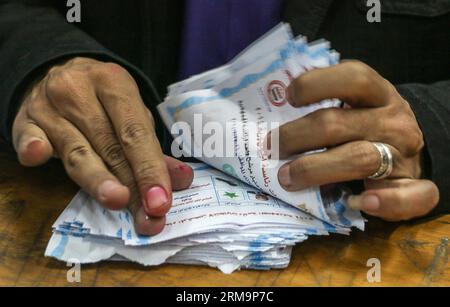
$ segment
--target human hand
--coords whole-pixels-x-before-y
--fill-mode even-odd
[[[351,107],[345,109],[335,108],[319,110],[305,117],[286,124],[279,128],[280,157],[286,157],[322,148],[329,148],[326,152],[303,156],[282,167],[279,172],[279,182],[287,191],[296,191],[309,187],[356,180],[364,180],[366,189],[362,195],[349,197],[349,204],[354,208],[389,221],[406,220],[425,215],[435,207],[439,200],[439,190],[433,182],[422,179],[422,151],[424,147],[423,135],[411,108],[391,84],[370,67],[358,61],[347,61],[333,67],[313,70],[302,75],[291,83],[288,89],[289,102],[295,107],[300,107],[328,99],[337,98],[346,102]],[[372,142],[385,143],[393,154],[394,169],[388,178],[381,180],[367,179],[380,169],[381,159],[380,154]],[[266,141],[270,144],[270,138]]]
[[[117,210],[128,206],[133,214],[137,232],[148,235],[159,233],[165,225],[165,216],[171,206],[172,198],[172,189],[177,190],[189,187],[193,177],[192,169],[184,163],[163,155],[155,132],[153,118],[143,102],[135,81],[125,69],[118,65],[81,57],[72,59],[50,69],[44,78],[32,86],[24,98],[13,125],[13,143],[21,163],[26,166],[36,166],[44,164],[53,156],[61,159],[69,176],[81,187],[106,208]]]

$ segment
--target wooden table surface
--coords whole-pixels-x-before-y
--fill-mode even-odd
[[[407,223],[393,224],[374,219],[369,221],[366,232],[355,231],[350,237],[337,235],[312,238],[295,248],[290,266],[286,270],[260,271],[245,270],[226,276],[214,268],[174,265],[165,265],[153,268],[147,268],[131,263],[117,263],[105,262],[98,264],[81,266],[81,284],[68,284],[66,276],[68,268],[66,264],[44,257],[44,251],[51,234],[51,225],[62,211],[77,191],[77,187],[70,181],[57,161],[38,169],[29,169],[21,167],[12,154],[0,149],[0,286],[414,286],[450,286],[449,247],[446,238],[450,236],[450,216]],[[371,283],[367,282],[367,261],[371,258],[378,258],[381,263],[381,283]]]

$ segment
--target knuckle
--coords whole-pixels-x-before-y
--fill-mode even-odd
[[[295,121],[285,126],[280,127],[279,130],[278,139],[274,139],[278,136],[273,134],[271,136],[272,146],[272,150],[276,149],[273,143],[276,143],[277,140],[281,156],[287,155],[288,156],[295,152],[296,144],[295,140],[297,139],[297,132],[295,128]]]
[[[368,89],[372,84],[372,79],[369,75],[363,74],[358,74],[360,75],[355,75],[354,79],[355,87],[362,90],[364,89]]]
[[[380,162],[380,158],[378,152],[370,142],[360,142],[353,144],[350,148],[350,161],[353,165],[353,168],[359,172],[361,177],[364,178],[373,173],[379,168]]]
[[[403,129],[403,134],[407,136],[405,139],[406,143],[406,153],[409,155],[415,155],[421,152],[425,145],[424,141],[424,137],[423,133],[414,117],[412,117],[406,114],[407,118],[404,120]]]
[[[387,104],[391,104],[392,101],[394,101],[398,102],[403,100],[403,99],[399,93],[394,85],[386,79],[379,76],[382,81],[383,89],[384,90],[386,95],[386,99],[389,103]],[[405,105],[407,105],[406,101],[405,100]]]
[[[84,145],[76,145],[72,147],[67,151],[67,152],[65,160],[66,162],[66,167],[70,169],[74,169],[78,167],[83,163],[84,163],[86,158],[90,156],[90,151],[88,147]]]
[[[86,114],[86,121],[91,124],[90,125],[91,129],[96,132],[96,134],[93,135],[97,137],[97,132],[101,137],[103,135],[101,134],[106,134],[106,131],[112,131],[111,129],[111,125],[108,118],[107,119],[107,115],[101,113],[93,112],[89,113],[91,114]]]
[[[312,180],[312,171],[311,173],[312,166],[309,159],[306,157],[299,159],[292,164],[290,169],[291,175],[294,180],[294,181],[299,179],[300,177],[303,184],[309,184]]]
[[[106,128],[104,124],[102,118],[98,120],[102,122],[97,127],[95,134],[93,136],[94,143],[94,147],[97,148],[100,155],[108,167],[114,170],[121,167],[122,164],[126,164],[126,159],[121,146],[117,141],[114,134],[110,129]],[[96,125],[94,123],[94,128]]]
[[[136,97],[139,92],[138,88],[136,84],[131,84],[131,87],[129,82],[125,82],[119,81],[113,77],[106,77],[107,81],[105,84],[103,81],[99,82],[103,85],[99,89],[99,97],[103,104],[107,104],[111,106],[116,105],[120,107],[123,112],[131,113],[136,107],[140,102],[132,97]]]
[[[336,140],[336,135],[340,135],[344,125],[343,121],[342,123],[342,118],[337,110],[329,109],[324,109],[315,112],[314,119],[321,130],[321,134],[322,134],[325,141],[328,145],[333,145],[334,140]]]
[[[117,170],[121,168],[125,163],[126,165],[126,159],[123,152],[121,147],[120,144],[115,143],[111,143],[109,144],[104,146],[101,151],[102,153],[102,157],[104,157],[105,162],[108,166],[110,168],[113,170]]]
[[[85,61],[91,61],[91,59],[88,59],[84,57],[78,56],[77,56],[73,58],[69,61],[73,64],[82,64],[87,62]]]
[[[81,74],[70,70],[63,70],[58,72],[52,73],[49,77],[46,84],[46,92],[50,99],[54,98],[55,101],[61,100],[61,99],[66,97],[73,93],[77,92],[80,83],[83,78]]]
[[[146,185],[154,182],[156,177],[160,177],[164,172],[163,168],[160,165],[157,161],[147,160],[145,160],[140,163],[139,167],[135,170],[135,174],[136,178],[140,185]]]
[[[119,74],[128,75],[128,71],[125,68],[118,64],[113,62],[105,62],[107,63],[103,63],[102,65],[106,73],[111,74]]]
[[[402,153],[409,157],[414,156],[421,152],[424,148],[425,144],[423,133],[418,125],[415,120],[411,120],[411,117],[399,116],[397,120],[391,125],[389,129],[391,134],[399,135],[398,140]],[[384,132],[387,134],[388,132]]]
[[[423,132],[420,128],[415,116],[408,103],[405,100],[404,103],[396,103],[387,108],[387,115],[390,119],[383,132],[386,135],[394,133],[399,141],[403,152],[408,156],[414,156],[421,152],[425,145]]]
[[[114,86],[108,86],[100,89],[100,97],[103,104],[111,106],[118,106],[123,109],[124,112],[132,112],[132,107],[131,109],[132,103],[130,97],[130,93],[127,93],[127,91],[122,90]]]
[[[357,86],[361,88],[366,88],[370,86],[373,82],[376,75],[375,71],[369,66],[366,64],[362,62],[358,61],[351,61],[344,63],[344,64],[348,74],[352,76],[353,76],[356,87]]]
[[[363,62],[356,60],[350,60],[352,61],[348,61],[341,65],[345,65],[347,69],[351,72],[356,75],[368,75],[372,74],[373,71],[372,68]]]
[[[407,154],[412,155],[416,155],[422,151],[425,145],[423,134],[421,130],[417,127],[413,129],[409,132],[408,131],[409,138],[408,136]]]
[[[29,117],[33,119],[35,119],[43,115],[43,111],[46,104],[47,103],[45,99],[33,99],[26,104],[26,112]]]
[[[134,120],[127,120],[120,129],[119,136],[120,140],[124,147],[130,147],[138,145],[143,143],[148,135],[148,132],[145,124],[137,122]]]
[[[25,93],[22,100],[23,101],[22,105],[26,104],[30,101],[33,101],[37,99],[42,96],[42,90],[43,86],[47,81],[48,77],[46,77],[32,85],[32,88],[26,92]]]
[[[94,66],[93,71],[100,81],[107,84],[115,83],[119,80],[123,80],[125,78],[129,80],[133,80],[133,79],[127,70],[123,67],[116,63],[109,62],[105,63],[102,63]]]

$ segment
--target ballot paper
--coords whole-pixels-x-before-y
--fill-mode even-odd
[[[279,168],[290,161],[268,159],[261,150],[267,133],[286,123],[302,117],[321,108],[338,107],[341,103],[336,100],[327,100],[307,107],[295,108],[288,103],[286,89],[293,79],[308,70],[333,65],[338,61],[339,56],[337,52],[331,52],[329,43],[323,40],[308,45],[304,37],[293,39],[288,25],[281,24],[260,41],[256,43],[240,57],[215,71],[191,78],[175,86],[169,88],[169,94],[163,103],[158,106],[162,118],[175,137],[176,147],[181,147],[185,155],[194,156],[204,162],[235,177],[252,186],[307,212],[325,221],[329,221],[329,217],[323,205],[318,188],[313,188],[297,192],[288,192],[281,187],[278,180]],[[220,147],[216,154],[209,155],[204,153],[206,142],[202,135],[207,125],[221,131],[216,147]],[[279,38],[272,48],[259,49],[259,45],[267,45],[265,39],[270,39],[275,35]],[[182,130],[191,132],[178,135],[177,132]]]
[[[351,225],[357,224],[363,227],[364,222],[359,214],[346,208],[345,199],[348,194],[344,189],[335,189],[334,193],[326,195],[325,199],[331,222],[322,221],[309,214],[204,164],[192,164],[194,171],[194,180],[192,186],[187,190],[174,193],[173,205],[167,216],[166,226],[162,233],[151,237],[139,235],[135,232],[133,225],[133,217],[128,210],[114,211],[105,209],[83,191],[79,192],[66,209],[53,225],[53,233],[45,254],[63,261],[75,261],[85,264],[104,260],[131,261],[150,266],[166,263],[205,265],[217,267],[225,273],[230,273],[241,268],[261,269],[284,268],[289,264],[292,247],[296,244],[304,241],[311,235],[327,235],[331,233],[349,234]]]
[[[173,205],[167,216],[166,225],[162,233],[150,237],[136,234],[133,217],[128,210],[112,211],[103,208],[84,192],[80,191],[53,225],[53,234],[44,254],[62,261],[93,263],[105,260],[116,261],[131,261],[147,266],[169,263],[212,266],[228,274],[239,269],[281,269],[289,265],[293,246],[306,240],[309,236],[335,233],[348,235],[353,227],[364,230],[364,221],[359,212],[351,210],[346,202],[349,192],[343,187],[313,188],[298,192],[287,192],[278,183],[278,170],[288,160],[277,160],[260,149],[267,133],[285,123],[304,116],[321,108],[340,107],[340,101],[328,100],[304,108],[294,108],[287,103],[286,86],[296,77],[308,70],[334,65],[339,62],[339,53],[330,49],[330,43],[324,40],[308,43],[305,37],[293,37],[289,25],[281,23],[226,65],[189,78],[170,86],[165,100],[158,108],[162,118],[175,137],[174,148],[186,155],[193,155],[205,163],[192,164],[195,179],[189,189],[173,193]],[[205,140],[195,138],[195,131],[213,122],[224,127],[224,155],[210,155],[203,152]],[[178,134],[182,127],[191,129],[189,134]]]

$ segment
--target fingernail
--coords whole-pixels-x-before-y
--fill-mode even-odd
[[[286,165],[281,168],[280,168],[278,176],[279,177],[279,181],[282,186],[287,187],[291,186],[292,183],[290,173],[290,166],[288,165]]]
[[[183,164],[179,164],[177,167],[178,170],[182,172],[187,172],[191,170],[191,167],[187,165],[182,163]]]
[[[351,195],[347,197],[347,202],[350,208],[354,210],[361,210],[361,196]]]
[[[159,186],[156,186],[152,188],[146,193],[146,199],[145,206],[147,213],[148,213],[168,203],[168,197],[166,192],[163,188]]]
[[[30,138],[22,143],[23,144],[19,145],[21,150],[29,150],[36,144],[42,142],[42,139],[36,137],[32,137]]]
[[[27,144],[27,148],[29,148],[33,146],[33,145],[37,143],[41,143],[43,140],[39,138],[35,137],[33,137],[29,139]]]
[[[378,197],[374,195],[369,195],[367,196],[363,196],[361,203],[361,208],[363,211],[374,212],[379,210],[380,206],[380,202]]]
[[[100,201],[104,201],[107,199],[108,195],[112,193],[115,189],[123,187],[118,183],[117,182],[110,180],[106,180],[108,181],[105,181],[101,184],[100,185],[98,189],[98,196]]]

